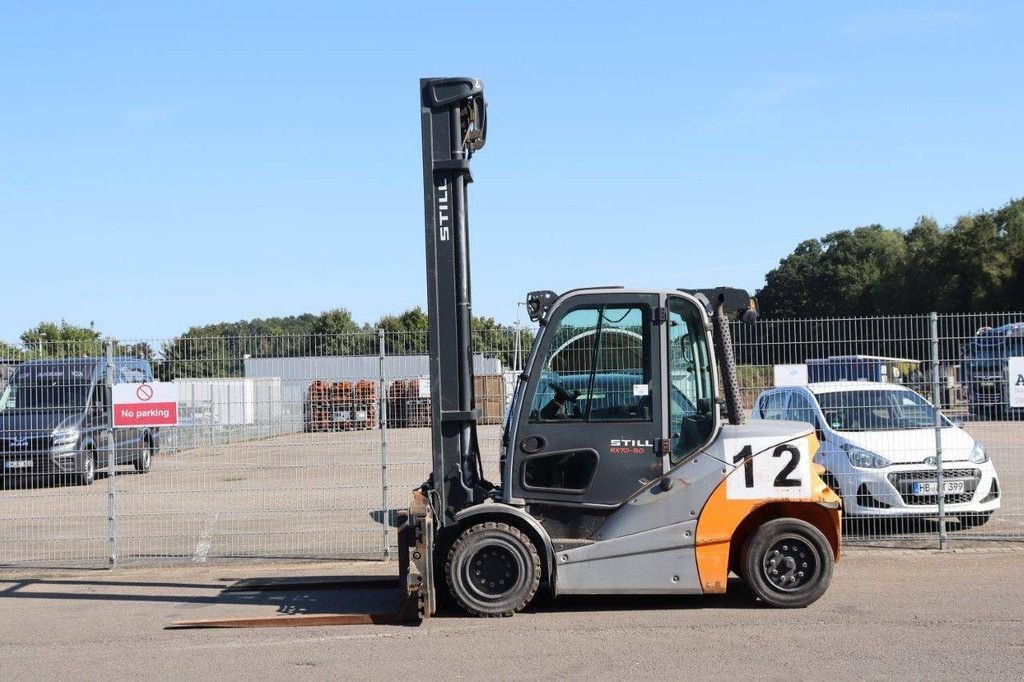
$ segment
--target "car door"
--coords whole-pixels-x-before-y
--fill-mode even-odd
[[[517,427],[511,472],[513,496],[521,499],[596,506],[612,506],[620,504],[662,473],[662,451],[667,450],[663,425],[661,335],[655,331],[663,318],[655,320],[660,298],[654,294],[577,295],[552,313],[537,350]]]

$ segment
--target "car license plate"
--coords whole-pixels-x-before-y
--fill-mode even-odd
[[[938,490],[938,485],[937,481],[913,482],[912,493],[916,495],[936,495]],[[952,481],[944,481],[943,486],[944,494],[961,494],[965,492],[965,481],[958,480]]]
[[[351,415],[350,411],[337,411],[333,413],[333,421],[348,421],[351,419]]]
[[[15,461],[7,461],[4,465],[6,469],[19,469],[32,468],[33,464],[32,460],[19,460]]]

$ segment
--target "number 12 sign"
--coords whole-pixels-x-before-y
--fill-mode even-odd
[[[723,443],[725,451],[737,468],[728,475],[726,482],[726,494],[728,499],[805,499],[811,496],[811,456],[807,437],[779,444],[770,438],[753,438],[747,441],[727,440]]]

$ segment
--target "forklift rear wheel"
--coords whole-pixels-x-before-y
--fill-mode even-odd
[[[833,573],[834,557],[831,546],[820,530],[808,523],[797,519],[785,518],[770,521],[760,526],[747,543],[742,561],[745,577],[752,591],[768,605],[784,608],[800,608],[808,606],[822,596],[828,587]]]
[[[462,608],[470,614],[485,617],[510,616],[530,603],[538,589],[541,575],[540,557],[535,545],[525,534],[508,524],[493,522],[486,522],[469,527],[461,533],[449,551],[446,564],[446,578],[450,592]]]

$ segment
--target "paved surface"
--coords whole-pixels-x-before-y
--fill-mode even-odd
[[[430,430],[420,428],[389,431],[387,505],[382,492],[380,432],[298,433],[261,440],[162,453],[155,458],[151,473],[140,475],[125,469],[116,477],[119,551],[122,562],[143,564],[187,563],[238,558],[302,559],[306,558],[381,557],[386,542],[396,543],[393,522],[382,510],[400,508],[408,503],[409,491],[424,480],[429,468]],[[108,552],[109,482],[103,478],[90,487],[44,486],[0,491],[0,566],[106,567]],[[987,525],[969,533],[1024,538],[1024,422],[977,422],[967,428],[986,445],[1002,481],[1003,506]],[[487,475],[496,482],[499,426],[483,426],[480,431]],[[892,538],[891,532],[914,532],[934,534],[934,524],[899,523],[872,540],[878,544],[906,544],[906,540]]]
[[[363,626],[242,630],[164,630],[174,619],[331,612],[353,608],[382,607],[351,593],[297,592],[263,593],[221,591],[243,578],[394,572],[394,563],[299,565],[273,571],[216,567],[91,571],[22,580],[9,574],[0,584],[0,673],[6,679],[155,679],[201,677],[215,679],[379,678],[475,679],[672,677],[795,679],[813,677],[873,679],[940,678],[1020,679],[1024,672],[1024,552],[1017,550],[974,552],[888,552],[854,550],[839,563],[830,591],[806,610],[780,611],[755,606],[737,582],[724,597],[575,598],[546,601],[510,619],[477,619],[448,614],[417,627]]]

